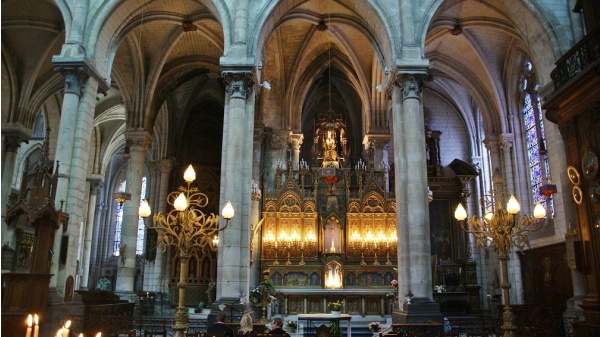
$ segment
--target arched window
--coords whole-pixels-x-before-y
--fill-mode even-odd
[[[115,204],[117,208],[117,212],[115,224],[115,232],[113,246],[113,255],[118,256],[120,254],[119,250],[121,242],[121,235],[123,215],[123,209],[121,204],[116,201]],[[143,255],[145,226],[143,217],[138,217],[137,235],[136,248],[136,255]],[[146,195],[147,178],[143,176],[142,180],[141,193],[141,197],[140,204]],[[126,191],[127,180],[121,180],[117,189],[119,191]]]
[[[540,187],[551,182],[550,177],[550,170],[546,148],[542,109],[536,86],[535,75],[533,71],[531,62],[527,61],[524,66],[523,73],[521,78],[520,89],[522,93],[522,113],[524,120],[524,127],[531,182],[532,194],[535,203],[540,202],[547,210],[550,214],[554,214],[553,204],[551,194],[548,198],[540,192]]]

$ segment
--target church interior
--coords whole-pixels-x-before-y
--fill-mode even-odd
[[[1,224],[2,336],[51,337],[96,336],[152,336],[199,337],[223,310],[229,315],[229,324],[236,329],[243,314],[252,313],[256,333],[263,335],[266,322],[280,316],[291,336],[430,336],[600,336],[600,3],[595,0],[97,0],[2,0],[2,167]],[[316,328],[320,318],[326,323],[324,332]]]

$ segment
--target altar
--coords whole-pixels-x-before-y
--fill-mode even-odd
[[[467,315],[469,302],[469,292],[434,292],[433,297],[434,301],[438,302],[440,306],[440,310],[444,316],[463,316]]]
[[[348,314],[333,315],[331,314],[320,313],[318,314],[299,314],[297,320],[298,321],[307,321],[305,333],[309,336],[313,335],[316,336],[317,326],[314,326],[313,323],[318,322],[328,322],[335,328],[333,329],[330,326],[330,331],[335,329],[338,331],[337,336],[340,336],[340,321],[347,321],[347,337],[351,337],[351,320],[352,316]],[[332,334],[331,337],[336,337],[336,334]]]

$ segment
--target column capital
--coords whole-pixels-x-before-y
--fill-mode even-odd
[[[222,76],[224,80],[226,87],[226,92],[230,97],[232,99],[246,99],[248,95],[252,92],[254,81],[254,75],[251,71],[245,70],[228,70],[222,72]]]
[[[59,71],[63,75],[64,79],[64,92],[74,94],[80,96],[84,85],[89,76],[83,67],[79,67],[75,66],[71,67],[63,66],[61,67],[55,67],[55,71]]]
[[[104,185],[103,176],[99,174],[89,174],[86,179],[90,184],[90,194],[94,195],[98,194],[100,190]]]
[[[384,149],[385,146],[388,145],[391,139],[391,135],[387,134],[368,134],[364,136],[363,140],[363,144],[365,148],[365,150],[369,150],[370,148],[379,149]]]
[[[255,124],[254,129],[253,137],[253,141],[256,143],[260,143],[265,137],[268,133],[268,128],[265,127],[264,124]]]
[[[22,142],[28,143],[28,142],[32,135],[32,131],[19,123],[9,123],[2,127],[1,133],[4,137],[4,141],[6,145],[6,151],[16,153]]]
[[[489,135],[491,136],[486,136],[486,137],[483,141],[484,144],[487,149],[491,151],[493,150],[497,150],[497,148],[499,145],[500,141],[498,136],[496,135]]]
[[[170,159],[161,159],[156,162],[158,168],[161,173],[169,173],[172,169],[174,164],[173,159],[169,158]]]
[[[500,135],[499,145],[502,150],[507,150],[511,148],[513,146],[514,142],[514,134],[510,133],[504,133]]]
[[[293,150],[299,150],[301,145],[302,145],[304,136],[302,133],[297,134],[293,133],[291,133],[289,137],[290,137],[290,143],[292,147]]]
[[[152,143],[152,138],[149,133],[144,130],[133,130],[131,131],[126,131],[125,134],[126,139],[131,151],[137,151],[141,152],[145,151],[148,146]]]
[[[426,73],[400,73],[400,72],[396,74],[395,81],[395,85],[399,87],[402,91],[403,96],[403,100],[411,98],[420,99],[420,95],[422,90],[422,86],[423,82],[427,81],[431,81],[431,76]]]
[[[272,149],[280,149],[287,145],[291,140],[291,132],[286,130],[272,130],[272,132],[270,135],[270,142],[269,142]]]
[[[101,93],[105,93],[110,89],[110,84],[107,78],[102,77],[98,71],[89,61],[85,56],[76,56],[78,57],[56,55],[51,59],[55,66],[54,70],[62,73],[65,78],[65,91],[79,95],[84,81],[89,77],[92,77],[96,79],[98,83],[98,91]]]

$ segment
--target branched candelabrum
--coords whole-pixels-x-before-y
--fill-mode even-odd
[[[508,280],[507,259],[513,245],[520,250],[529,246],[529,235],[541,228],[546,212],[539,202],[534,209],[534,216],[528,215],[519,218],[520,205],[512,194],[504,210],[502,202],[507,194],[503,186],[503,180],[498,169],[493,175],[494,189],[483,200],[491,200],[491,204],[483,207],[494,205],[495,211],[491,211],[481,218],[474,216],[468,219],[466,210],[460,203],[456,209],[455,216],[463,230],[475,237],[475,245],[485,250],[491,247],[495,249],[501,264],[502,278],[501,288],[503,289],[504,304],[503,323],[504,337],[512,337],[517,327],[513,323],[513,314],[511,310],[509,292],[511,285]],[[465,227],[465,219],[467,224]]]
[[[174,246],[179,250],[180,272],[178,285],[179,291],[179,301],[175,314],[174,337],[184,337],[188,324],[187,308],[185,306],[185,292],[187,285],[188,264],[190,255],[197,251],[207,253],[217,248],[213,246],[213,240],[219,232],[225,229],[234,215],[234,211],[230,201],[224,208],[222,214],[227,223],[219,229],[219,217],[213,214],[205,214],[201,209],[208,205],[208,197],[191,185],[195,178],[195,173],[191,164],[184,174],[184,180],[188,183],[186,187],[180,186],[178,190],[169,194],[166,202],[174,208],[170,211],[165,213],[161,211],[153,215],[153,225],[147,225],[148,228],[156,230],[158,234],[157,245],[161,245],[165,251],[167,246]],[[139,215],[146,218],[152,213],[148,201],[144,200],[139,209]]]

